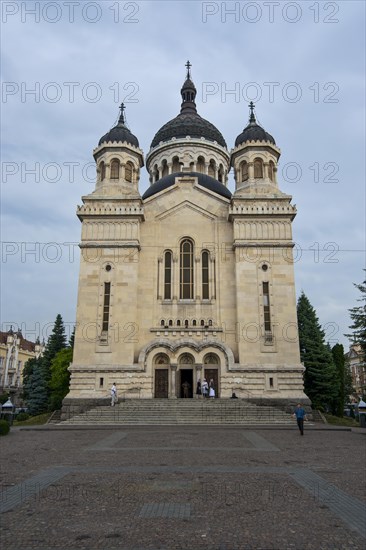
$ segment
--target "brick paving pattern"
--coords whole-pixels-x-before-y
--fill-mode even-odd
[[[51,428],[13,429],[8,436],[1,438],[1,547],[11,550],[86,549],[160,550],[349,549],[364,549],[366,544],[365,435],[361,430],[308,429],[302,438],[297,429],[246,429],[242,427],[156,426],[95,429],[56,426]]]

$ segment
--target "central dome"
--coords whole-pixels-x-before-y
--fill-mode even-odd
[[[194,138],[199,138],[203,137],[208,140],[213,142],[215,141],[220,145],[226,148],[226,143],[220,131],[211,123],[196,113],[194,114],[188,114],[180,113],[179,115],[165,124],[156,134],[151,144],[152,148],[156,146],[161,142],[166,142],[174,138],[184,138],[187,136]]]
[[[184,138],[188,136],[195,138],[204,138],[210,141],[215,142],[226,148],[226,143],[220,131],[211,123],[200,116],[197,112],[195,101],[197,91],[193,82],[190,77],[189,67],[187,77],[182,87],[181,91],[182,101],[180,114],[161,127],[154,137],[151,144],[152,149],[161,142],[165,142],[169,141],[173,138]]]

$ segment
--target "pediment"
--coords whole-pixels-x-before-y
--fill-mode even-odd
[[[175,205],[172,207],[165,210],[157,215],[156,218],[158,220],[163,220],[169,217],[176,216],[182,216],[186,215],[192,217],[193,213],[203,216],[211,220],[215,220],[218,216],[202,207],[195,204],[188,200],[185,200],[180,203]]]

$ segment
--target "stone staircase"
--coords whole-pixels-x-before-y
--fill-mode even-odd
[[[220,425],[294,425],[294,420],[290,415],[277,408],[270,406],[258,406],[243,399],[179,399],[175,400],[163,399],[128,399],[113,406],[98,406],[61,422],[62,425],[188,425],[194,424],[199,425],[205,424]]]

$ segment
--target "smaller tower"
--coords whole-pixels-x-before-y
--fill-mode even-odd
[[[277,171],[277,164],[281,153],[275,142],[274,138],[260,126],[257,122],[254,111],[254,105],[251,101],[249,105],[250,111],[249,122],[240,135],[236,138],[235,147],[232,152],[231,161],[231,165],[234,169],[234,173],[236,188],[234,196],[238,196],[250,194],[269,194],[282,195],[278,188],[276,175]]]
[[[122,103],[120,107],[120,113],[117,125],[104,135],[99,141],[98,147],[92,152],[97,165],[97,178],[95,194],[112,197],[115,196],[129,198],[139,198],[138,185],[140,174],[140,169],[144,164],[142,151],[139,147],[138,139],[132,133],[126,125],[125,118],[125,105]]]

